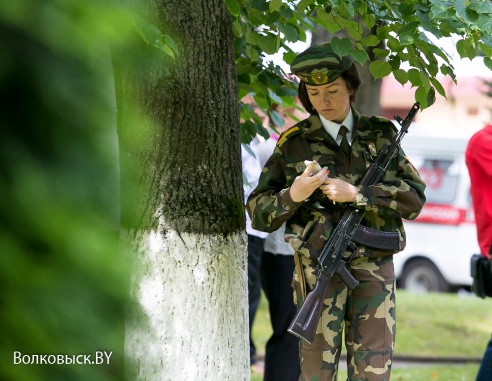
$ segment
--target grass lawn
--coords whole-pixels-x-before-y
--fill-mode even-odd
[[[434,365],[422,367],[412,367],[398,368],[393,369],[391,376],[391,381],[474,381],[478,370],[478,364],[469,364],[467,365],[456,366],[442,365]],[[345,381],[348,373],[344,370],[339,370],[338,381]],[[253,373],[251,375],[251,381],[262,381],[263,379],[261,375]]]
[[[446,357],[467,358],[473,360],[481,358],[484,350],[492,331],[492,300],[479,298],[472,295],[462,295],[441,293],[415,294],[397,289],[397,330],[395,352],[396,357],[403,356],[429,357],[433,358]],[[417,367],[413,366],[397,367],[392,371],[391,381],[432,381],[436,380],[447,381],[474,381],[479,364],[473,361],[465,365],[429,364]],[[263,296],[253,326],[253,336],[259,354],[264,354],[265,344],[271,333],[267,303]],[[340,370],[339,381],[347,379],[345,370]],[[262,377],[252,373],[251,381],[261,381]]]

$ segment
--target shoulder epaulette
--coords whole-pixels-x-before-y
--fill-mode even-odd
[[[373,116],[369,119],[371,119],[371,121],[381,123],[389,124],[396,133],[398,130],[394,124],[388,119],[384,117],[380,116]]]
[[[294,136],[301,134],[302,132],[299,126],[294,126],[282,133],[278,140],[277,145],[279,147],[281,147],[286,141]]]
[[[372,116],[371,119],[372,121],[381,122],[390,122],[389,119],[386,118],[381,116]]]

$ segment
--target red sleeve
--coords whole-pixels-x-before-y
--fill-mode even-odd
[[[470,146],[475,163],[480,166],[485,173],[490,177],[492,177],[492,135],[490,134],[483,133],[476,136],[474,136]]]

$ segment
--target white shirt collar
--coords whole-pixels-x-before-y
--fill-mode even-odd
[[[321,121],[324,128],[327,133],[331,135],[334,140],[339,144],[342,138],[337,139],[339,130],[342,124],[348,129],[347,138],[350,144],[351,140],[353,127],[354,123],[354,119],[352,109],[350,107],[349,112],[344,120],[341,124],[325,119],[323,116],[319,115]]]

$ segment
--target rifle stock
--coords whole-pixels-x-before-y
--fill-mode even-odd
[[[347,248],[354,249],[356,245],[351,241],[365,213],[352,207],[348,207],[321,253],[319,259],[319,268],[315,287],[308,295],[287,331],[310,344],[314,341],[328,285],[332,276],[336,273],[349,289],[354,289],[359,283],[347,269],[346,263],[351,259],[343,256]],[[420,107],[418,102],[413,105],[405,120],[395,116],[395,118],[402,127],[390,146],[384,146],[375,161],[367,169],[360,183],[365,186],[379,183],[390,161],[400,146],[401,141],[408,128]]]
[[[319,270],[316,283],[314,288],[307,296],[301,308],[295,317],[287,331],[311,344],[314,340],[318,324],[313,324],[313,319],[319,321],[321,314],[327,288],[330,278],[326,272]]]
[[[310,344],[314,341],[319,320],[320,319],[325,296],[331,276],[326,272],[320,269],[318,272],[317,279],[314,289],[308,294],[301,308],[289,327],[287,331]],[[347,286],[351,289],[355,288],[359,283],[350,273],[347,268],[345,261],[341,260],[337,265],[335,272]]]

